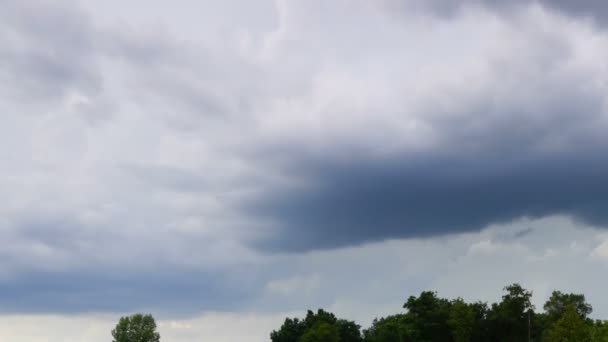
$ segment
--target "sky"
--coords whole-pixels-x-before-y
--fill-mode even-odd
[[[0,336],[0,340],[19,342],[107,342],[118,317],[139,311],[155,315],[163,341],[267,341],[286,316],[302,316],[307,309],[324,308],[367,327],[373,318],[399,312],[405,299],[424,290],[436,290],[441,297],[499,301],[503,286],[517,282],[533,292],[538,310],[554,289],[585,294],[597,318],[608,318],[608,298],[604,295],[608,274],[608,51],[608,4],[602,0],[516,0],[511,2],[484,0],[177,0],[0,0]]]

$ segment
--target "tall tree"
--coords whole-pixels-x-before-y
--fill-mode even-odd
[[[482,302],[468,303],[464,302],[461,298],[452,301],[448,322],[451,332],[453,341],[457,342],[464,341],[478,342],[487,341],[486,317],[488,310],[487,304]]]
[[[591,341],[594,342],[608,342],[608,321],[603,321],[599,320],[594,322],[591,328]]]
[[[350,321],[342,319],[338,319],[335,324],[337,330],[340,337],[340,342],[359,342],[363,341],[361,331],[361,326],[357,324],[353,321]]]
[[[590,329],[589,327],[579,313],[574,305],[568,305],[564,310],[563,314],[560,319],[555,322],[548,330],[543,339],[546,342],[591,342],[591,336]]]
[[[408,316],[412,322],[413,328],[410,336],[417,341],[439,341],[437,342],[449,341],[451,337],[450,327],[448,325],[448,321],[451,303],[446,299],[439,298],[435,292],[425,291],[418,297],[411,296],[403,306],[408,310]]]
[[[531,303],[532,293],[524,289],[518,284],[513,284],[503,288],[507,293],[502,297],[502,301],[498,304],[494,303],[488,313],[488,322],[491,334],[490,339],[494,341],[511,342],[516,342],[527,341],[532,331],[531,321],[534,314],[534,307]]]
[[[316,313],[310,310],[308,310],[305,318],[301,320],[297,318],[287,318],[279,330],[271,332],[270,337],[272,342],[301,342],[305,335],[311,342],[318,336],[335,331],[336,332],[340,342],[361,342],[362,339],[359,325],[352,321],[338,319],[333,313],[320,309]]]
[[[450,313],[449,312],[448,324],[450,328],[452,336],[454,342],[471,342],[474,331],[476,320],[475,313],[472,307],[461,299],[457,299],[452,302]]]
[[[318,309],[316,313],[310,310],[307,311],[307,315],[303,321],[304,326],[308,329],[313,327],[322,322],[327,323],[331,325],[335,325],[338,319],[336,317],[333,313],[326,311],[322,309]]]
[[[320,322],[315,325],[307,330],[300,338],[297,342],[341,342],[340,336],[338,330],[336,326],[325,322]]]
[[[543,307],[548,316],[549,321],[554,322],[561,318],[568,306],[573,306],[576,312],[581,318],[586,319],[592,311],[592,306],[586,302],[584,294],[572,294],[574,293],[567,294],[560,291],[553,291],[552,294]]]
[[[406,342],[412,339],[408,339],[407,324],[408,316],[405,314],[397,314],[374,320],[371,327],[363,332],[365,342]]]
[[[270,337],[272,342],[297,342],[299,338],[303,335],[306,330],[304,323],[297,318],[286,318],[279,330],[271,332]]]
[[[483,302],[468,303],[461,299],[449,300],[439,297],[435,292],[425,291],[418,296],[410,296],[403,305],[408,312],[375,319],[369,328],[360,333],[360,326],[353,322],[337,318],[334,314],[320,309],[316,312],[308,311],[304,319],[287,318],[279,330],[271,333],[271,342],[312,342],[319,341],[358,342],[502,342],[608,342],[608,321],[593,321],[588,317],[593,309],[582,294],[570,294],[554,291],[544,306],[545,312],[536,313],[531,301],[532,293],[518,284],[513,284],[505,287],[501,301],[490,306]]]
[[[115,328],[111,333],[113,337],[113,342],[160,342],[160,334],[156,330],[156,324],[154,318],[149,314],[144,315],[144,314],[139,313],[126,317],[121,317]]]

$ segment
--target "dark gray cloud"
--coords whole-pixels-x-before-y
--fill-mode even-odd
[[[265,247],[282,250],[295,251],[336,247],[392,238],[425,237],[476,230],[493,223],[507,222],[520,217],[540,217],[555,214],[568,214],[594,224],[606,225],[608,220],[608,164],[602,156],[608,151],[604,146],[593,153],[553,157],[525,155],[505,155],[498,151],[493,155],[478,155],[454,157],[445,156],[414,158],[410,156],[395,156],[389,160],[352,160],[343,162],[325,161],[299,161],[298,167],[291,170],[293,175],[308,181],[311,185],[272,193],[258,200],[248,208],[255,215],[274,222],[281,228],[279,235]]]
[[[596,225],[605,223],[607,180],[605,102],[605,75],[596,62],[603,59],[602,32],[588,31],[586,25],[561,29],[562,20],[531,13],[516,18],[480,13],[457,16],[460,3],[436,1],[425,5],[454,20],[408,13],[408,20],[387,20],[389,14],[375,2],[286,1],[252,19],[250,11],[240,12],[234,26],[202,10],[191,17],[162,17],[173,9],[157,1],[148,9],[131,3],[128,20],[156,23],[156,16],[168,21],[168,31],[143,28],[112,21],[122,5],[118,0],[105,9],[107,26],[103,28],[98,1],[89,1],[89,11],[80,11],[71,1],[48,2],[0,1],[0,95],[2,146],[0,229],[0,312],[128,311],[161,308],[187,314],[199,310],[242,310],[250,307],[270,277],[270,293],[290,293],[303,280],[311,296],[324,279],[308,268],[303,276],[288,262],[270,263],[269,250],[294,252],[355,245],[392,238],[435,236],[477,230],[487,225],[526,216],[566,214]],[[282,297],[265,305],[281,306]],[[322,301],[329,303],[333,294],[326,292]],[[362,262],[355,263],[353,274],[358,274]],[[93,116],[90,126],[80,115]],[[267,238],[274,227],[277,235]]]
[[[539,0],[540,3],[549,8],[552,8],[560,11],[567,15],[582,16],[593,18],[599,23],[603,24],[608,23],[608,3],[601,0],[581,0],[577,1],[559,0]]]
[[[259,289],[241,278],[240,286],[235,286],[236,281],[227,276],[225,272],[207,272],[179,270],[171,270],[165,267],[157,269],[151,269],[147,272],[135,269],[123,269],[120,273],[109,269],[33,272],[24,272],[15,277],[0,280],[0,312],[27,313],[47,313],[60,312],[64,313],[85,312],[127,312],[137,310],[153,311],[174,316],[189,315],[205,310],[215,311],[228,310],[235,310],[245,305]]]
[[[429,237],[478,230],[491,224],[508,222],[522,217],[541,217],[558,214],[570,215],[587,223],[602,226],[608,225],[608,164],[604,157],[608,150],[608,143],[602,131],[605,123],[604,96],[600,88],[588,87],[579,76],[557,71],[572,55],[559,43],[538,42],[545,50],[558,49],[553,53],[526,58],[526,67],[511,62],[504,64],[477,93],[462,106],[455,102],[454,109],[432,105],[424,106],[424,116],[442,142],[417,152],[394,152],[377,155],[345,144],[326,144],[322,150],[308,150],[307,145],[286,143],[280,150],[263,151],[260,157],[275,168],[275,172],[295,180],[292,185],[272,187],[261,196],[243,205],[252,218],[271,223],[278,231],[275,238],[262,242],[263,248],[285,251],[302,251],[339,247],[394,238]]]
[[[557,11],[565,15],[582,18],[591,18],[597,23],[603,25],[608,23],[608,5],[605,1],[599,0],[582,0],[578,1],[560,0],[513,0],[509,1],[491,0],[428,0],[394,1],[390,0],[386,2],[393,7],[408,11],[416,10],[430,11],[444,17],[452,17],[468,6],[484,6],[505,13],[515,10],[524,6],[533,5],[537,4],[551,10]]]

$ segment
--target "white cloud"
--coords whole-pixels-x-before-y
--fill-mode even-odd
[[[604,317],[608,315],[608,303],[604,298],[601,277],[608,264],[601,260],[589,258],[590,251],[602,248],[603,231],[583,226],[565,217],[556,216],[542,219],[525,219],[511,223],[491,226],[478,233],[459,234],[440,238],[396,240],[350,248],[276,258],[274,267],[282,274],[274,280],[275,284],[302,284],[294,280],[309,272],[316,272],[314,276],[322,279],[322,287],[313,293],[289,296],[289,310],[302,312],[308,308],[314,309],[323,307],[335,310],[338,314],[351,319],[356,319],[365,326],[376,316],[399,312],[407,297],[425,290],[435,290],[442,296],[450,298],[462,297],[472,301],[480,300],[491,302],[499,301],[504,286],[517,282],[534,293],[534,303],[540,311],[544,302],[554,289],[585,294],[595,309],[594,317]],[[258,307],[274,308],[285,305],[282,297],[270,293],[260,299]]]
[[[111,331],[117,322],[120,315],[102,315],[86,314],[77,316],[43,315],[6,315],[0,316],[0,339],[4,341],[23,342],[104,342],[111,339]],[[204,315],[182,320],[157,320],[158,330],[163,341],[196,342],[203,340],[211,340],[221,342],[241,341],[245,340],[255,342],[268,341],[269,332],[281,324],[286,314],[268,315],[257,315],[246,313],[235,314],[231,313],[209,313]]]
[[[44,286],[45,275],[70,275],[65,284],[53,284],[70,293],[69,281],[80,280],[85,304],[99,308],[113,291],[139,292],[148,274],[160,274],[157,286],[168,284],[161,303],[202,301],[193,311],[212,311],[222,304],[204,305],[216,296],[199,289],[181,292],[170,286],[204,285],[222,275],[221,290],[239,292],[243,297],[222,300],[236,311],[248,310],[252,313],[206,313],[200,318],[161,321],[162,335],[173,341],[192,341],[207,337],[216,341],[267,340],[267,333],[281,322],[284,312],[324,306],[367,325],[374,316],[398,311],[406,297],[428,288],[447,296],[496,301],[502,286],[517,280],[537,294],[537,307],[552,288],[586,293],[600,316],[608,316],[608,303],[602,295],[608,247],[604,234],[564,217],[521,220],[472,233],[425,239],[394,240],[340,249],[300,254],[265,254],[254,243],[273,234],[274,225],[242,210],[240,203],[282,186],[309,186],[308,179],[296,179],[283,157],[349,158],[423,152],[456,145],[464,155],[494,144],[502,146],[515,142],[530,152],[551,155],[583,145],[605,146],[608,34],[591,23],[534,5],[507,14],[472,5],[448,19],[419,12],[397,12],[383,4],[360,1],[230,1],[226,2],[188,1],[169,6],[160,1],[71,1],[36,3],[11,0],[0,3],[0,163],[0,282],[27,298],[22,282]],[[0,319],[0,339],[21,342],[46,341],[105,341],[116,317],[83,315],[67,316],[8,315]],[[58,312],[83,310],[82,306],[67,308],[51,300],[43,309]],[[99,277],[116,286],[99,295]],[[174,273],[185,274],[183,282],[169,281]],[[34,286],[30,291],[42,297],[45,292]],[[517,136],[497,134],[509,130]]]
[[[195,314],[190,318],[178,318],[158,319],[159,329],[164,340],[185,342],[205,340],[224,341],[267,341],[269,332],[281,325],[285,317],[303,317],[307,309],[325,308],[344,318],[352,319],[367,327],[373,318],[402,311],[401,306],[408,296],[417,294],[423,290],[437,290],[440,296],[451,298],[461,296],[468,300],[499,301],[502,287],[513,282],[519,282],[534,293],[534,303],[539,311],[553,289],[583,293],[594,307],[594,317],[606,317],[608,304],[605,299],[602,276],[608,266],[604,259],[598,260],[589,257],[589,251],[602,247],[604,233],[589,227],[583,228],[563,216],[537,220],[523,220],[509,224],[490,227],[479,233],[455,235],[444,238],[397,240],[351,248],[280,257],[263,264],[281,274],[267,283],[265,292],[253,306],[243,308],[237,312]],[[106,341],[120,314],[106,314],[100,315],[80,314],[69,316],[45,315],[3,315],[0,320],[0,339],[21,342],[50,341]]]
[[[273,280],[266,285],[266,288],[269,292],[278,294],[284,296],[303,296],[309,295],[321,288],[321,279],[318,274],[305,275],[307,276],[296,275],[287,279]]]
[[[406,149],[423,150],[440,143],[456,144],[458,137],[491,133],[501,121],[480,120],[482,127],[465,127],[455,136],[446,132],[460,129],[455,126],[438,127],[427,108],[465,108],[479,97],[496,96],[499,106],[520,96],[527,102],[531,88],[518,93],[519,80],[536,77],[531,63],[564,62],[554,70],[557,82],[570,80],[572,72],[586,76],[591,91],[597,91],[606,72],[596,66],[606,53],[605,34],[535,8],[518,18],[504,17],[474,6],[450,21],[412,16],[409,20],[387,20],[385,8],[363,3],[279,2],[255,9],[267,15],[260,23],[279,17],[277,23],[246,33],[261,38],[247,54],[239,54],[233,38],[212,42],[187,35],[205,29],[206,21],[191,13],[212,17],[230,12],[234,28],[257,26],[244,20],[245,10],[235,5],[198,4],[211,12],[193,10],[191,2],[169,8],[159,3],[148,3],[142,8],[136,1],[123,5],[124,11],[111,10],[119,4],[82,1],[80,10],[47,4],[36,13],[44,25],[61,20],[54,33],[28,27],[16,1],[2,6],[16,9],[14,31],[34,48],[44,41],[51,55],[73,45],[72,55],[51,60],[75,78],[61,78],[65,91],[51,94],[54,101],[41,103],[37,94],[28,102],[2,97],[4,123],[0,131],[5,140],[0,152],[8,167],[3,168],[3,215],[26,246],[46,245],[50,253],[65,253],[85,263],[155,255],[182,263],[193,259],[173,253],[177,245],[212,251],[214,245],[234,246],[236,253],[224,253],[222,258],[246,260],[253,254],[242,245],[259,235],[246,227],[260,224],[232,209],[234,202],[271,186],[284,176],[248,152],[274,148],[293,141],[321,153],[381,153]],[[41,235],[25,236],[20,226],[33,217],[38,221],[74,221],[62,234],[77,235],[82,246],[98,245],[115,251],[106,256],[39,240]],[[31,55],[5,34],[3,41],[7,52]],[[440,116],[466,115],[452,120],[473,120],[462,111],[438,111]],[[155,21],[176,29],[171,32],[142,26]],[[28,85],[19,83],[1,89],[5,95],[11,89],[26,91]],[[273,40],[271,55],[261,62],[256,55],[270,49],[268,39]],[[331,15],[345,11],[353,18],[337,22]],[[129,29],[113,16],[136,19]],[[17,77],[17,66],[4,70],[9,77]],[[307,13],[322,15],[312,26]],[[351,32],[364,17],[369,25]],[[193,258],[202,265],[207,262],[204,253]],[[64,41],[65,35],[77,38],[80,45]],[[553,119],[538,117],[539,127]],[[493,62],[503,69],[489,70]],[[565,144],[551,139],[544,144]],[[77,19],[86,9],[86,20]],[[127,247],[138,241],[138,249]],[[212,263],[223,262],[211,256]]]

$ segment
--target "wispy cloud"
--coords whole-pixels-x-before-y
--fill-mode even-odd
[[[4,1],[0,2],[0,160],[0,309],[7,313],[156,310],[177,316],[212,310],[289,311],[313,304],[349,307],[353,298],[378,290],[372,279],[342,299],[334,292],[317,293],[320,287],[344,286],[367,265],[374,276],[389,278],[385,298],[371,298],[367,304],[392,302],[407,279],[415,291],[427,285],[463,281],[443,275],[445,260],[462,259],[461,269],[484,269],[475,253],[509,254],[525,252],[540,260],[545,255],[530,248],[556,248],[538,242],[553,235],[550,228],[526,230],[529,222],[487,239],[488,226],[561,216],[573,227],[606,226],[608,189],[606,89],[608,49],[603,2],[520,1],[507,7],[488,1],[343,1],[185,2],[180,7],[156,1]],[[387,246],[397,262],[382,269],[373,257]],[[586,250],[601,256],[601,244],[593,245],[595,231],[585,228]],[[447,236],[456,240],[453,250],[473,252],[441,254]],[[441,273],[409,261],[414,258],[434,261]],[[289,306],[277,298],[293,292],[304,293]],[[598,258],[582,253],[577,260],[599,263]],[[395,279],[386,275],[409,264]],[[338,264],[324,263],[326,258],[338,258]]]

